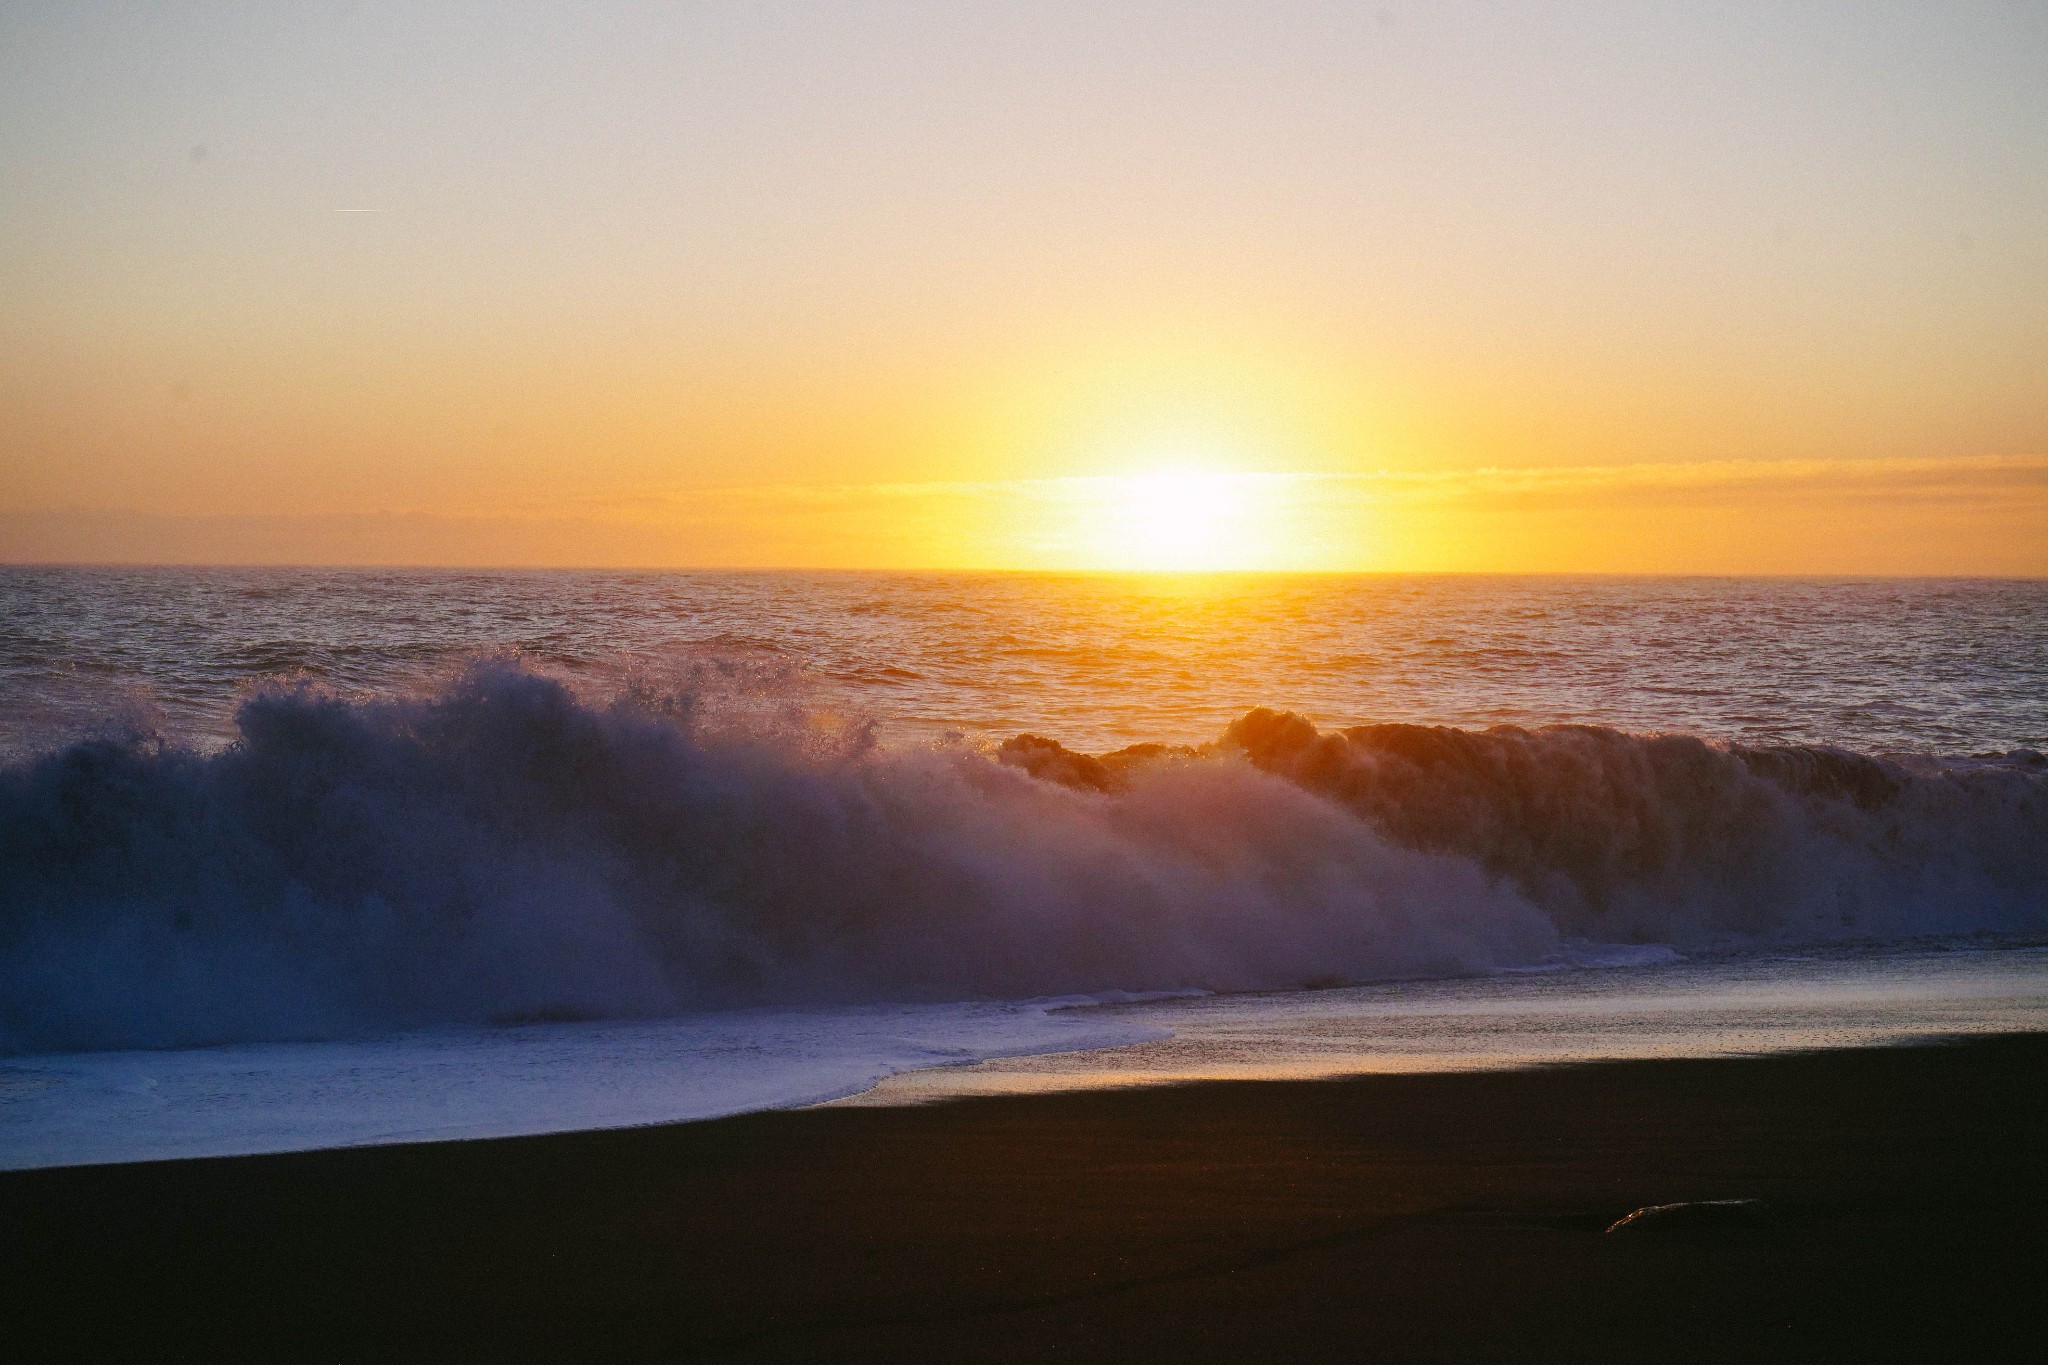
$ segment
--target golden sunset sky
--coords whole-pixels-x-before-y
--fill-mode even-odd
[[[2048,6],[2037,3],[1430,3],[598,3],[0,4],[0,559],[348,563],[2048,574]]]

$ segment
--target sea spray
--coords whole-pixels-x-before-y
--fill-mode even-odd
[[[997,748],[877,745],[861,727],[822,727],[773,708],[740,721],[686,693],[640,685],[587,691],[505,660],[486,660],[418,694],[349,697],[303,683],[261,689],[239,707],[232,744],[202,753],[142,733],[92,740],[0,772],[0,1045],[17,1052],[354,1036],[442,1023],[637,1017],[739,1005],[1009,999],[1112,990],[1239,990],[1489,971],[1546,960],[1567,938],[1622,943],[1786,942],[2048,927],[2048,772],[2031,759],[1917,766],[1802,751],[1743,750],[1580,727],[1470,732],[1389,726],[1327,733],[1279,712],[1253,712],[1203,749],[1148,747],[1098,759],[1037,739]]]

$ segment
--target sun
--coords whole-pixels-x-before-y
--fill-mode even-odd
[[[1100,480],[1100,527],[1098,552],[1105,567],[1151,570],[1221,570],[1265,567],[1273,554],[1264,523],[1270,500],[1263,480],[1251,475],[1189,470],[1176,470]]]

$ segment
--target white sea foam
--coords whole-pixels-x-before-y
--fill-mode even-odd
[[[1388,1071],[1483,1069],[1597,1059],[1714,1056],[2048,1028],[2048,948],[1861,951],[1625,964],[1304,992],[1059,999],[1025,1003],[737,1011],[644,1022],[445,1029],[375,1040],[23,1057],[0,1064],[0,1168],[23,1168],[531,1134],[692,1120],[835,1100],[864,1105],[1211,1079],[1302,1079]]]
[[[543,1024],[497,1029],[446,1029],[378,1040],[38,1056],[0,1063],[0,1169],[274,1152],[343,1146],[518,1135],[682,1121],[811,1103],[849,1094],[903,1070],[951,1066],[1007,1055],[1105,1047],[1163,1036],[1157,1027],[1035,1004],[876,1007],[820,1011],[742,1011],[635,1023]]]

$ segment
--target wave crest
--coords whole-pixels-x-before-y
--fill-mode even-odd
[[[1994,760],[1907,763],[1812,746],[1716,746],[1689,735],[1635,736],[1594,726],[1497,727],[1481,732],[1412,725],[1373,725],[1323,734],[1299,716],[1260,709],[1233,723],[1224,739],[1262,769],[1344,804],[1403,846],[1470,859],[1517,887],[1564,932],[1608,941],[1689,942],[1724,933],[1801,940],[2037,929],[2048,915],[2048,766],[2031,752]]]

